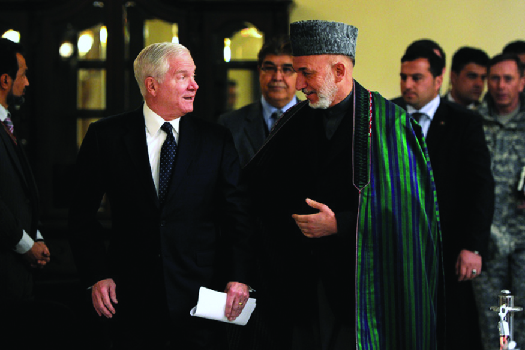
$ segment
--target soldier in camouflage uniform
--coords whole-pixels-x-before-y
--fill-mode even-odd
[[[488,308],[499,303],[497,297],[502,289],[509,289],[515,297],[516,305],[525,305],[525,213],[523,198],[523,193],[518,193],[517,187],[522,169],[525,165],[525,100],[520,95],[525,83],[522,67],[518,57],[514,55],[505,54],[496,56],[489,61],[488,73],[488,91],[478,111],[483,116],[486,139],[491,156],[493,174],[495,182],[495,209],[487,258],[484,262],[484,271],[473,283],[478,307],[483,341],[486,350],[499,349],[498,314]],[[525,312],[515,313],[514,329],[514,339],[521,348],[525,349]]]

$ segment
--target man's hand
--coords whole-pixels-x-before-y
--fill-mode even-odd
[[[316,214],[302,215],[294,214],[292,216],[299,228],[306,237],[313,238],[319,238],[325,236],[332,235],[337,233],[337,223],[334,212],[326,205],[310,199],[306,199],[307,204],[311,207],[320,211]]]
[[[461,250],[458,256],[456,264],[456,274],[458,277],[458,281],[465,281],[470,280],[476,277],[481,273],[482,263],[482,258],[480,255],[468,250]]]
[[[112,318],[116,311],[113,304],[118,304],[116,296],[116,285],[113,279],[106,279],[98,282],[92,287],[92,302],[95,309],[98,315],[101,316],[103,315],[107,318]]]
[[[227,295],[225,314],[229,321],[235,320],[241,313],[248,300],[249,296],[249,287],[245,284],[237,282],[229,282],[226,287],[225,292]]]
[[[43,268],[50,260],[50,252],[48,248],[45,243],[41,241],[36,241],[33,245],[30,250],[23,255],[25,260],[29,263],[31,267],[36,268]]]

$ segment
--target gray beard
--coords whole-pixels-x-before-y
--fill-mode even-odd
[[[327,74],[325,78],[325,82],[323,86],[319,90],[317,94],[319,99],[316,103],[310,103],[309,101],[309,106],[314,109],[328,109],[333,102],[338,89],[336,85],[333,81],[334,76],[330,71],[330,74]]]

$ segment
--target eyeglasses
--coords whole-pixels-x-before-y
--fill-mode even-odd
[[[280,70],[283,75],[288,77],[293,75],[295,72],[292,65],[284,65],[280,66],[270,65],[265,65],[261,67],[261,70],[266,74],[271,74],[271,75],[275,74]]]

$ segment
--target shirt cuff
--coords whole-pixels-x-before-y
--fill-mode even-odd
[[[34,240],[24,231],[23,230],[23,235],[21,239],[15,247],[15,252],[19,254],[24,254],[28,252],[32,247],[34,243]],[[39,239],[43,239],[42,235],[38,230],[35,238]]]

